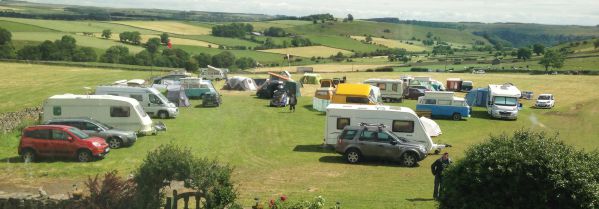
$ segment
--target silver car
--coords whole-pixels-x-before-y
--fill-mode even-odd
[[[130,146],[134,144],[137,139],[137,134],[133,131],[128,131],[116,129],[110,126],[95,120],[88,118],[71,118],[67,119],[54,119],[43,122],[47,125],[65,125],[75,127],[81,130],[90,136],[94,136],[104,138],[109,145],[111,149],[115,149],[119,148],[123,146]]]
[[[346,126],[341,134],[339,135],[337,143],[335,147],[337,153],[343,154],[347,162],[354,164],[359,162],[364,158],[383,158],[401,162],[402,165],[410,167],[415,166],[420,161],[426,158],[427,154],[425,146],[421,144],[410,142],[403,138],[397,136],[383,126],[367,125],[362,125],[360,126]]]

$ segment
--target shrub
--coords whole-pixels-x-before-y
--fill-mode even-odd
[[[511,136],[503,135],[490,137],[489,141],[474,146],[467,150],[465,157],[446,170],[439,208],[599,208],[599,153],[586,153],[569,146],[558,140],[556,136],[547,136],[543,133],[522,130],[516,132]]]
[[[392,72],[395,70],[391,67],[379,67],[381,68],[377,68],[373,71],[376,72]]]
[[[112,171],[105,174],[103,180],[100,180],[97,174],[92,180],[91,176],[85,184],[89,191],[89,195],[82,200],[87,209],[130,209],[131,201],[134,197],[136,193],[136,185],[134,181],[130,179],[128,180],[119,177],[117,171]]]
[[[413,67],[409,70],[412,72],[428,72],[428,68],[417,67]]]

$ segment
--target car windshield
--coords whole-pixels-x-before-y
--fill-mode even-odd
[[[75,128],[69,128],[69,132],[70,132],[76,136],[80,139],[86,139],[90,138],[90,136],[83,132],[79,129]]]
[[[550,96],[546,95],[542,95],[540,96],[539,96],[538,100],[549,100],[550,98]]]
[[[516,106],[518,102],[517,98],[513,97],[507,97],[497,96],[499,97],[495,97],[494,105],[505,106]]]

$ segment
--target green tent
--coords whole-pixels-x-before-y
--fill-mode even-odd
[[[310,73],[306,73],[299,79],[300,83],[305,84],[320,84],[321,76],[318,74]]]

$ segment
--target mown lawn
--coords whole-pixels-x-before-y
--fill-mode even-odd
[[[306,84],[296,113],[289,113],[284,109],[267,107],[268,101],[255,98],[251,93],[239,92],[223,92],[224,105],[218,108],[202,108],[196,107],[182,108],[180,117],[164,121],[169,128],[167,132],[154,136],[142,137],[134,146],[112,151],[106,159],[86,164],[60,160],[51,160],[30,164],[15,162],[18,133],[0,135],[0,177],[20,187],[48,182],[83,179],[89,176],[115,169],[127,176],[139,165],[147,152],[162,144],[172,143],[191,148],[196,155],[210,157],[235,166],[234,179],[238,186],[241,201],[246,207],[252,205],[254,196],[265,200],[285,193],[292,199],[322,195],[330,202],[341,201],[343,208],[434,208],[437,204],[431,200],[433,180],[429,166],[438,156],[430,156],[414,168],[399,167],[396,163],[371,161],[358,165],[349,165],[343,162],[341,156],[321,148],[324,129],[324,115],[310,110],[312,94],[316,86]],[[481,142],[491,134],[509,133],[516,129],[530,128],[559,134],[566,143],[587,150],[598,149],[599,143],[596,139],[599,134],[593,127],[599,126],[599,108],[593,105],[599,100],[599,93],[596,88],[599,77],[583,76],[538,76],[503,74],[474,75],[470,74],[447,74],[433,73],[433,78],[442,81],[449,77],[461,77],[475,82],[475,86],[483,86],[490,83],[512,82],[523,90],[531,90],[536,93],[554,93],[557,99],[557,108],[550,110],[530,109],[531,101],[523,101],[525,107],[517,121],[490,120],[482,108],[474,108],[473,117],[463,121],[437,120],[443,131],[443,135],[434,139],[437,143],[449,143],[455,147],[445,149],[457,160],[464,156],[464,150],[473,144]],[[1,92],[11,92],[12,97],[0,96],[3,101],[32,100],[18,105],[22,107],[41,102],[46,96],[39,88],[53,89],[56,82],[67,83],[76,81],[77,85],[59,87],[77,93],[81,86],[92,86],[92,80],[79,80],[90,72],[67,69],[71,77],[62,77],[65,73],[50,73],[58,70],[38,65],[37,68],[23,69],[19,72],[32,71],[26,76],[44,75],[42,79],[34,79],[36,84],[28,85],[5,77],[0,79],[4,85]],[[329,74],[323,73],[324,78],[347,76],[349,82],[359,82],[369,78],[398,78],[402,73],[363,73]],[[104,76],[127,77],[128,72],[116,71],[100,71]],[[416,104],[412,99],[400,104],[394,104],[413,108]],[[216,87],[222,86],[224,82],[217,82]],[[410,73],[415,76],[427,74]],[[48,79],[55,82],[42,82]],[[200,102],[193,101],[194,106]]]

